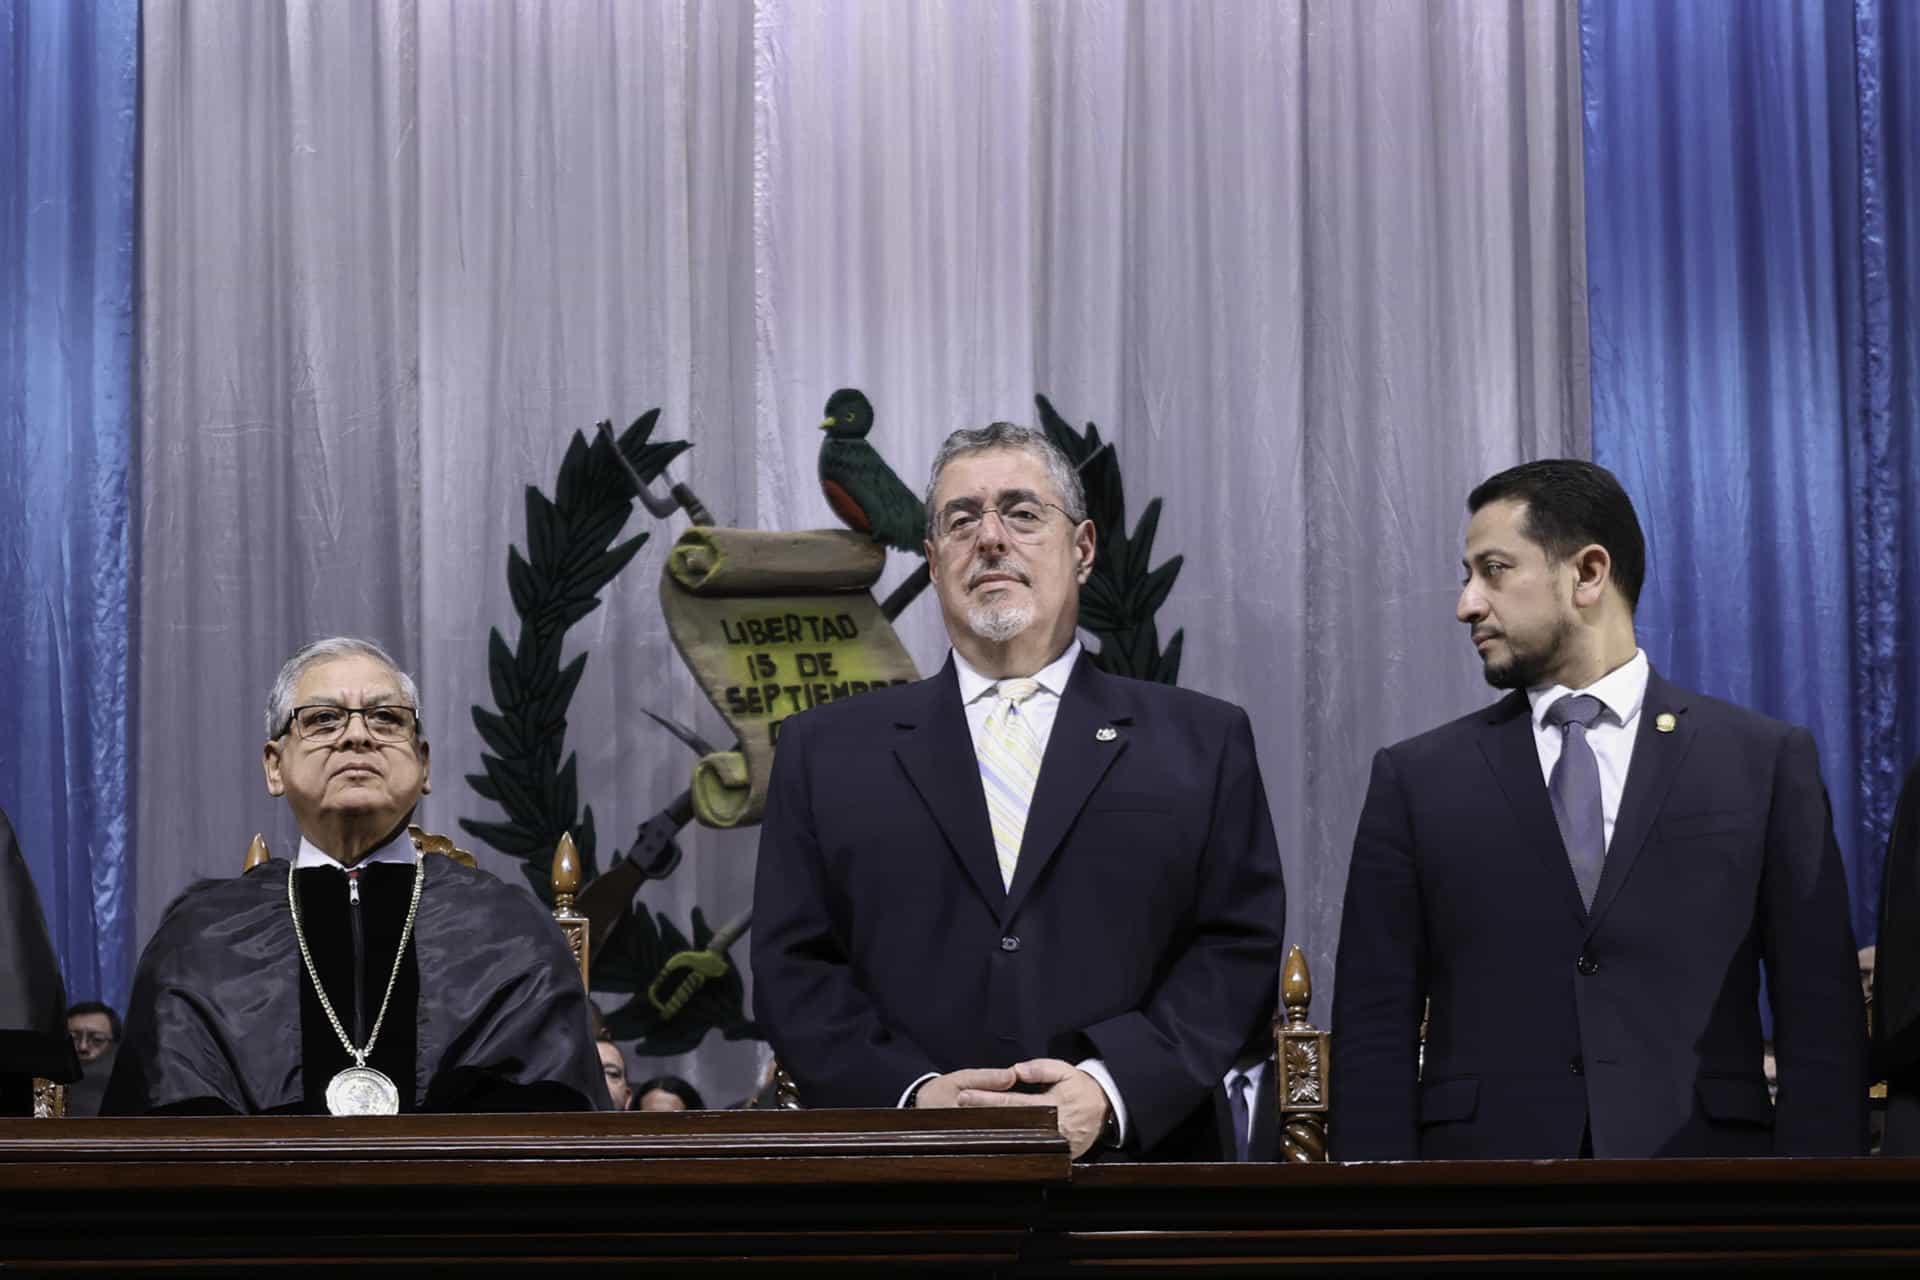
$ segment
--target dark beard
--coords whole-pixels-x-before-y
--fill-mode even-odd
[[[1549,672],[1557,665],[1573,633],[1573,620],[1563,618],[1555,626],[1539,651],[1523,651],[1508,637],[1510,657],[1504,664],[1483,663],[1483,676],[1491,687],[1502,690],[1527,689],[1549,683]]]

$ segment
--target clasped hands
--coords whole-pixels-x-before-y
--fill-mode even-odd
[[[1106,1092],[1093,1076],[1061,1059],[1043,1058],[1020,1062],[1006,1068],[972,1068],[950,1072],[927,1080],[916,1092],[913,1105],[922,1108],[1013,1106],[1054,1106],[1059,1133],[1069,1144],[1072,1157],[1078,1159],[1094,1146],[1104,1129],[1110,1108]],[[1013,1092],[1017,1085],[1045,1085],[1042,1092]]]

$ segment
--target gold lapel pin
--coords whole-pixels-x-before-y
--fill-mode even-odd
[[[1655,724],[1657,731],[1664,734],[1674,732],[1677,726],[1677,718],[1672,712],[1662,712],[1656,717]]]
[[[1111,742],[1118,738],[1118,730],[1111,726],[1104,726],[1096,731],[1096,740],[1102,742]]]

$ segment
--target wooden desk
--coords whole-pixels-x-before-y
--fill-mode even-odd
[[[780,1267],[782,1272],[1003,1275],[1464,1272],[1619,1269],[1920,1269],[1920,1161],[1595,1162],[1370,1166],[1072,1166],[1044,1109],[978,1113],[858,1112],[318,1119],[0,1121],[0,1272],[137,1274],[281,1271],[289,1274],[458,1267],[462,1273],[527,1273],[536,1266],[651,1265],[656,1276]]]

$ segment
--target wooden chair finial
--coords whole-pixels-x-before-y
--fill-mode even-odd
[[[584,985],[590,988],[589,957],[589,921],[575,909],[575,900],[581,886],[582,872],[577,850],[570,833],[563,833],[556,845],[552,860],[550,881],[553,898],[553,916],[565,935],[574,953]]]
[[[267,845],[262,834],[256,833],[252,838],[248,847],[243,865],[243,875],[268,861],[270,857]]]
[[[1296,944],[1290,948],[1283,967],[1281,983],[1282,1001],[1286,1011],[1286,1019],[1289,1026],[1307,1026],[1312,994],[1311,974],[1301,947]]]
[[[581,868],[575,844],[570,833],[563,833],[557,843],[552,863],[551,879],[556,913],[563,909],[562,900],[565,900],[564,909],[571,909],[573,899],[579,891],[581,880]]]
[[[1285,1015],[1274,1022],[1279,1110],[1282,1124],[1281,1150],[1284,1160],[1295,1163],[1318,1163],[1327,1160],[1328,1065],[1329,1035],[1313,1027],[1308,1019],[1312,992],[1310,971],[1303,951],[1297,944],[1290,949],[1282,969],[1281,994]]]

